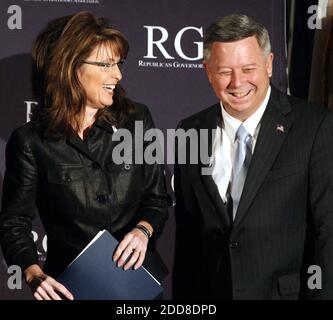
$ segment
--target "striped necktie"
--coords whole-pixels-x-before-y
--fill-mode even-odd
[[[234,220],[238,208],[246,177],[248,168],[251,160],[252,154],[252,138],[245,128],[242,123],[239,127],[236,133],[236,141],[237,145],[232,169],[232,176],[230,192],[231,197],[233,206],[232,211]]]

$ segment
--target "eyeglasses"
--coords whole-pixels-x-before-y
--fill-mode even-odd
[[[83,61],[83,63],[97,66],[101,67],[102,71],[107,72],[109,72],[113,70],[115,66],[119,66],[118,67],[121,71],[124,60],[120,60],[119,62],[109,63],[105,62],[89,61]]]

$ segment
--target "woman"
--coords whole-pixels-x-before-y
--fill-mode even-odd
[[[39,104],[33,112],[32,121],[15,130],[8,142],[6,153],[6,171],[4,180],[3,201],[0,223],[2,248],[8,265],[21,265],[27,283],[31,286],[35,299],[60,299],[61,295],[73,300],[72,294],[55,279],[100,230],[107,229],[121,242],[113,256],[119,266],[125,269],[140,267],[143,262],[154,275],[161,279],[166,273],[165,267],[154,250],[155,242],[167,217],[167,205],[163,169],[160,165],[136,164],[132,162],[117,164],[111,156],[117,142],[112,141],[112,135],[120,128],[127,128],[133,135],[135,121],[142,121],[144,132],[154,126],[147,106],[129,101],[119,83],[122,77],[120,68],[128,53],[128,43],[120,32],[109,27],[105,19],[97,18],[88,12],[81,12],[74,15],[58,19],[48,24],[47,28],[38,36],[33,48],[33,56],[36,67],[34,83],[38,85],[35,90]],[[36,207],[48,236],[48,248],[47,259],[42,270],[38,264],[37,251],[31,236],[31,224]]]

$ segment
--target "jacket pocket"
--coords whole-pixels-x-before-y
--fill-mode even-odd
[[[80,165],[60,165],[48,171],[47,176],[48,183],[53,184],[69,184],[72,182],[74,182],[82,179],[84,174],[84,166]]]
[[[279,292],[281,296],[284,296],[299,293],[300,289],[300,274],[298,273],[291,273],[293,274],[289,274],[281,276],[278,279]]]
[[[274,180],[279,179],[290,176],[299,174],[303,172],[305,172],[305,163],[303,162],[299,162],[301,163],[296,163],[289,165],[276,169],[269,171],[267,175],[267,179],[271,179]]]
[[[116,197],[116,201],[121,205],[132,205],[136,203],[140,197],[143,186],[143,166],[139,165],[131,164],[124,163],[124,164],[117,165],[113,163],[107,163],[106,166],[107,170],[110,174],[112,183],[113,193]]]
[[[64,214],[73,215],[77,211],[85,207],[87,202],[85,180],[85,167],[81,165],[77,165],[58,165],[51,168],[47,173],[47,183],[46,188],[44,191],[47,197],[43,200],[48,202],[50,206],[57,210],[64,210]]]

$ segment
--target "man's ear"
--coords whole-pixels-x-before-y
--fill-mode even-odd
[[[269,77],[272,77],[273,67],[273,63],[274,55],[271,51],[268,56],[266,62],[266,67],[267,73]]]

